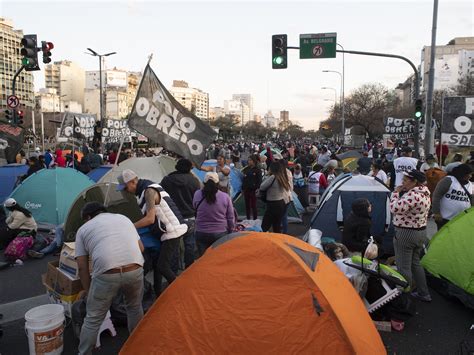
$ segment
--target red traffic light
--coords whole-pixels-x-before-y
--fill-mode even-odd
[[[43,52],[48,51],[54,48],[54,44],[51,42],[47,42],[43,41],[42,44],[42,50]]]
[[[24,115],[24,111],[20,110],[17,111],[18,115],[19,116],[23,116]]]

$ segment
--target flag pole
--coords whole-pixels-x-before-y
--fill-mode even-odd
[[[113,166],[111,170],[111,174],[109,175],[113,176],[113,172],[116,168],[118,166],[118,162],[124,142],[125,136],[124,134],[121,138],[121,139],[118,152]],[[107,189],[104,200],[104,206],[108,207],[107,206],[108,198],[111,185],[112,185],[112,181],[109,181],[108,184]]]

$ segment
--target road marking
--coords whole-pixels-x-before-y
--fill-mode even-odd
[[[26,312],[34,307],[50,303],[47,294],[43,294],[38,296],[33,297],[0,305],[0,314],[3,314],[3,318],[0,320],[0,324],[2,324],[18,320],[23,319]]]

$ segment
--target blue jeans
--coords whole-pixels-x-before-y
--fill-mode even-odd
[[[82,327],[80,337],[79,354],[91,354],[96,342],[99,329],[106,315],[110,308],[113,299],[121,289],[123,293],[127,315],[128,329],[130,333],[136,326],[143,316],[142,300],[143,298],[143,267],[138,269],[123,273],[109,274],[102,274],[92,279],[86,305],[87,314]]]
[[[220,238],[228,234],[227,232],[211,233],[207,233],[196,231],[195,233],[195,237],[198,251],[200,258],[208,248],[216,241]]]
[[[47,254],[49,254],[55,251],[55,250],[63,245],[64,225],[65,224],[62,224],[57,227],[56,226],[55,234],[55,238],[52,243],[41,250],[40,249],[40,253]]]
[[[188,230],[186,234],[182,237],[184,245],[184,269],[188,268],[196,259],[196,245],[194,233],[195,220],[187,220],[186,223],[188,226]],[[171,267],[173,271],[177,274],[181,263],[182,266],[182,261],[178,260],[181,258],[179,247],[173,256],[171,263]]]
[[[284,234],[288,234],[288,209],[291,202],[287,204],[286,204],[282,220],[281,227],[282,225],[281,232]]]

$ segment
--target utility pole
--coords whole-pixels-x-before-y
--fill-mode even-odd
[[[433,101],[434,79],[434,69],[436,46],[437,19],[438,9],[438,0],[434,0],[433,12],[432,27],[432,33],[430,53],[430,61],[429,74],[427,95],[425,115],[425,143],[424,147],[425,151],[425,156],[433,153],[434,149],[434,141],[433,132],[431,128],[433,119],[432,115],[433,111]]]

